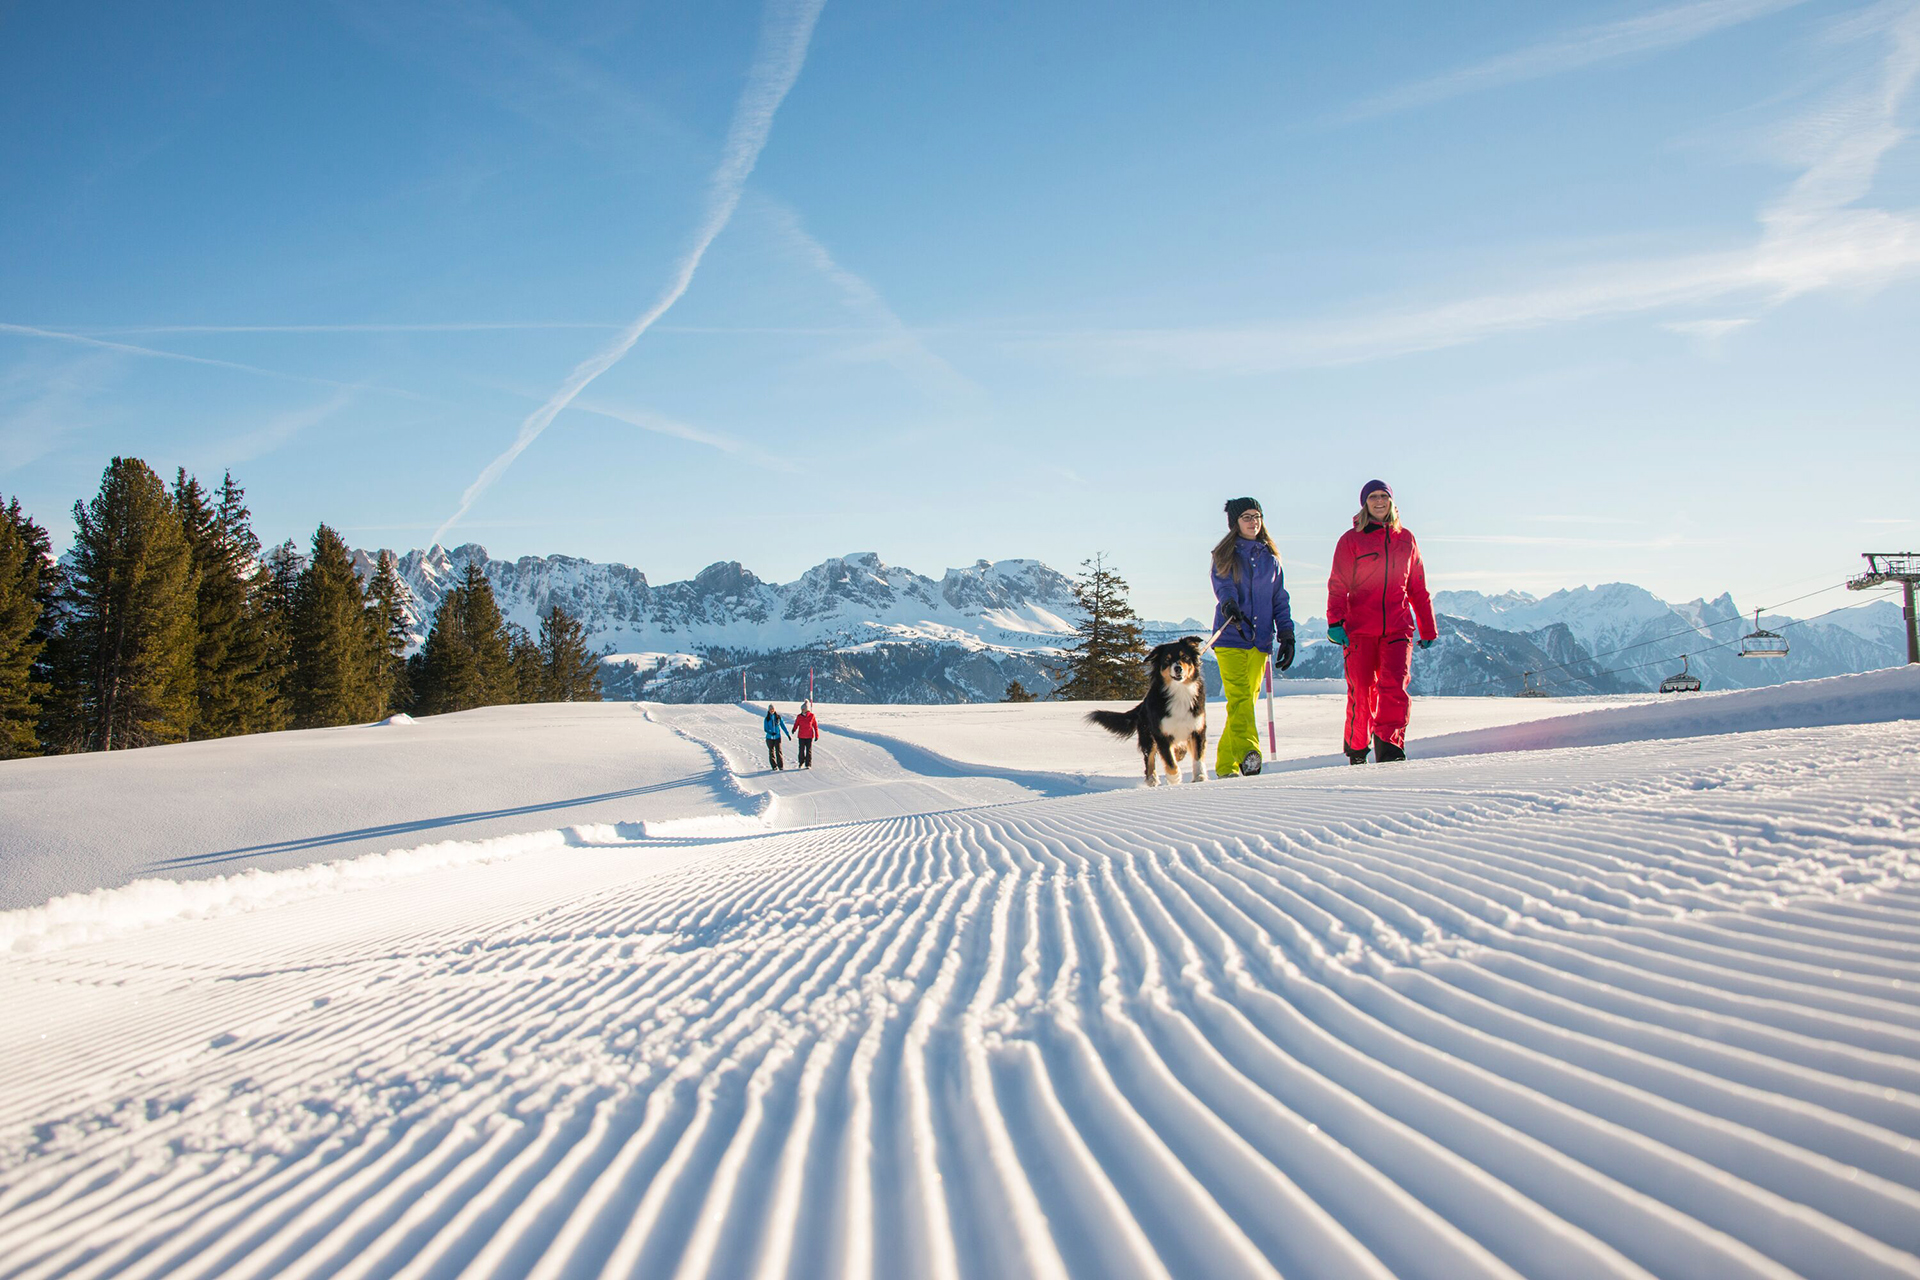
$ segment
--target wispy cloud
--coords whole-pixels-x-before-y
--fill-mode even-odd
[[[1428,569],[1427,578],[1431,585],[1451,590],[1478,590],[1493,594],[1514,590],[1537,592],[1549,592],[1604,579],[1584,579],[1581,572],[1555,568],[1540,570],[1511,569],[1442,571]]]
[[[913,375],[927,380],[945,392],[984,398],[985,391],[927,345],[922,332],[906,325],[870,281],[842,265],[804,225],[797,211],[777,200],[762,196],[756,206],[792,253],[832,284],[850,311],[868,321],[866,328],[841,332],[863,334],[866,339],[855,351],[856,358],[889,362]]]
[[[1599,318],[1713,306],[1762,311],[1815,291],[1877,288],[1920,271],[1920,210],[1860,207],[1887,152],[1908,136],[1900,120],[1920,72],[1920,2],[1880,6],[1841,29],[1842,39],[1882,38],[1887,51],[1874,65],[1850,77],[1831,97],[1784,132],[1789,154],[1802,171],[1784,192],[1758,212],[1759,234],[1748,246],[1686,256],[1613,262],[1553,277],[1537,287],[1373,313],[1359,318],[1226,329],[1068,331],[1018,339],[1118,374],[1173,370],[1247,374],[1355,363],[1466,344],[1505,334]],[[1677,321],[1726,333],[1747,317]]]
[[[85,402],[113,380],[122,361],[107,352],[89,352],[21,362],[0,373],[0,475],[14,471],[54,452],[64,437],[87,428],[92,419]]]
[[[617,330],[624,326],[613,322],[573,321],[502,322],[345,323],[327,324],[205,324],[193,325],[167,324],[79,328],[73,331],[73,336],[128,334],[226,334],[427,333],[560,330]]]
[[[1668,331],[1709,341],[1717,340],[1753,323],[1753,317],[1734,317],[1730,318],[1703,319],[1662,323],[1661,327]]]
[[[796,463],[722,434],[706,430],[648,411],[626,409],[599,403],[576,401],[573,407],[578,410],[625,423],[645,431],[705,446],[771,470],[793,473],[799,469]]]
[[[239,324],[71,326],[65,331],[38,331],[48,336],[79,339],[138,334],[357,334],[510,332],[589,330],[624,331],[630,322],[592,321],[504,321],[496,322],[370,322],[290,324]],[[906,327],[889,309],[887,321],[869,317],[869,323],[832,325],[699,325],[654,324],[652,331],[691,334],[813,337],[849,337],[879,339],[903,335],[917,340],[933,334],[968,334],[974,331],[957,327],[923,326]],[[852,276],[869,294],[873,292],[871,284]]]
[[[1412,83],[1365,100],[1339,117],[1348,122],[1381,116],[1496,87],[1539,79],[1612,60],[1657,53],[1684,45],[1724,29],[1800,5],[1806,0],[1698,0],[1613,22],[1577,28],[1547,40],[1457,70]]]
[[[420,398],[416,393],[372,384],[347,382],[319,376],[298,374],[244,363],[119,342],[70,331],[0,322],[0,333],[57,341],[119,353],[237,371],[280,380]]]
[[[338,0],[336,10],[371,43],[463,82],[492,101],[545,128],[564,145],[600,144],[630,150],[636,136],[691,149],[695,138],[578,51],[544,36],[508,7],[485,0],[425,0],[421,3],[399,5],[380,0]]]
[[[746,183],[769,136],[775,114],[802,69],[813,29],[824,0],[770,0],[746,86],[736,107],[720,163],[711,180],[707,208],[689,251],[682,257],[665,292],[608,347],[578,365],[551,398],[523,422],[514,442],[491,462],[467,488],[456,511],[443,522],[434,539],[438,541],[586,387],[627,354],[645,332],[684,295],[709,246],[732,217]]]
[[[1422,539],[1429,543],[1451,543],[1529,547],[1624,549],[1665,549],[1683,545],[1705,545],[1698,536],[1686,536],[1676,533],[1648,539],[1619,539],[1502,533],[1498,534],[1435,534]]]
[[[1572,513],[1550,513],[1546,514],[1530,514],[1516,517],[1529,523],[1616,526],[1633,526],[1641,524],[1645,521],[1633,518]]]
[[[329,419],[349,404],[356,394],[350,389],[341,389],[326,400],[273,415],[260,425],[201,451],[203,465],[209,470],[227,467],[272,453],[313,427]]]

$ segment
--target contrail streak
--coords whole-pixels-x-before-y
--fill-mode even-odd
[[[67,342],[114,352],[239,371],[265,377],[353,390],[377,391],[416,399],[423,398],[411,392],[364,383],[352,383],[318,376],[297,374],[232,361],[101,339],[78,333],[34,326],[0,322],[0,333]]]
[[[798,78],[823,0],[770,0],[753,63],[733,118],[719,164],[711,180],[706,211],[693,242],[663,294],[607,348],[578,365],[551,398],[524,421],[514,442],[488,465],[464,492],[458,509],[434,533],[437,544],[517,458],[586,387],[625,356],[645,332],[684,295],[708,247],[732,218],[748,179],[767,140],[777,109]]]
[[[1553,39],[1382,94],[1361,103],[1344,114],[1343,122],[1351,123],[1437,102],[1485,89],[1534,80],[1620,58],[1660,52],[1696,41],[1719,31],[1801,5],[1806,0],[1697,0],[1618,21],[1585,26]]]
[[[151,325],[117,326],[94,330],[100,334],[180,333],[207,334],[444,333],[576,329],[620,329],[616,323],[555,321],[549,322],[532,321],[528,322],[472,322],[285,324],[179,325]]]

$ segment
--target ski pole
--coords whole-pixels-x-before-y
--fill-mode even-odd
[[[1275,733],[1273,694],[1273,667],[1270,657],[1265,668],[1265,689],[1267,709],[1267,723],[1269,742],[1269,759],[1277,759],[1277,745]]]

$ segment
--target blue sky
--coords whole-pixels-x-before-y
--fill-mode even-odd
[[[1533,591],[1624,579],[1676,600],[1728,590],[1762,605],[1850,573],[1859,551],[1915,544],[1920,450],[1920,1],[1698,0],[1677,4],[978,4],[801,0],[683,5],[385,2],[42,5],[0,2],[0,482],[57,533],[116,452],[245,484],[263,537],[307,539],[323,519],[364,547],[479,541],[499,556],[560,552],[629,563],[665,582],[726,558],[780,581],[829,556],[867,550],[930,575],[977,558],[1034,556],[1064,568],[1104,550],[1152,617],[1204,611],[1204,559],[1230,495],[1259,496],[1308,603],[1364,479],[1388,478],[1439,586]]]

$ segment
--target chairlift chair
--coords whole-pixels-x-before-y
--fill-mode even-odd
[[[1789,647],[1785,638],[1779,633],[1761,628],[1759,621],[1759,610],[1755,609],[1755,631],[1741,638],[1738,656],[1742,658],[1780,658],[1788,655]]]
[[[1662,694],[1685,692],[1699,692],[1702,686],[1699,679],[1690,675],[1688,655],[1683,654],[1683,672],[1667,677],[1660,683],[1659,690]]]
[[[1523,690],[1516,696],[1527,697],[1545,697],[1550,696],[1545,690],[1537,687],[1533,684],[1534,672],[1523,672]]]

